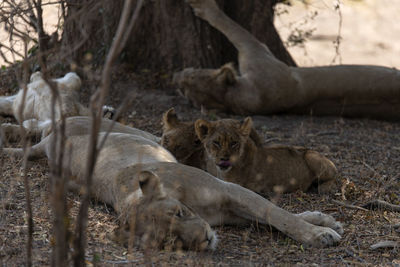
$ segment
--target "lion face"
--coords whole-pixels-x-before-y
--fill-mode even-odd
[[[231,64],[227,64],[218,69],[201,69],[187,68],[180,72],[174,73],[173,82],[179,87],[179,92],[193,103],[197,107],[205,106],[210,109],[226,110],[225,102],[225,94],[228,87],[233,86],[236,82],[236,72]]]
[[[166,195],[163,190],[158,176],[151,172],[145,171],[140,174],[139,183],[143,196],[138,205],[132,208],[133,212],[128,215],[123,223],[123,239],[125,242],[132,233],[138,238],[142,248],[147,249],[163,248],[173,250],[182,249],[197,250],[214,249],[216,244],[217,239],[215,234],[211,229],[208,223],[200,217],[189,208],[176,199]],[[134,231],[130,233],[132,225],[134,227]]]
[[[214,122],[210,122],[200,119],[195,122],[195,130],[197,135],[202,142],[209,157],[209,158],[213,160],[216,166],[220,171],[227,172],[239,162],[244,152],[244,147],[252,131],[252,123],[251,118],[247,117],[242,124],[238,121],[229,119],[225,119]]]
[[[172,153],[180,163],[196,167],[201,168],[203,163],[203,146],[200,140],[197,136],[194,130],[194,122],[183,122],[179,120],[173,108],[172,108],[164,113],[162,121],[163,121],[163,132],[161,140],[161,145]]]

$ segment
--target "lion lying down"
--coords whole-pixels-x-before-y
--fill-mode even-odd
[[[400,116],[400,71],[390,68],[376,66],[346,65],[304,68],[300,67],[290,67],[276,58],[271,52],[266,45],[258,41],[253,35],[230,19],[224,12],[220,10],[214,0],[188,0],[196,15],[224,34],[240,53],[238,57],[239,69],[238,73],[230,63],[218,69],[198,69],[188,68],[174,75],[174,81],[178,86],[183,94],[198,107],[203,106],[210,109],[216,109],[243,115],[260,114],[271,114],[284,112],[319,115],[339,115],[355,117],[370,117],[399,120]]]
[[[318,212],[306,212],[296,215],[281,209],[259,195],[236,184],[225,182],[199,169],[181,164],[165,149],[156,143],[140,135],[112,132],[108,137],[96,163],[93,180],[93,197],[113,206],[119,216],[122,230],[125,230],[125,239],[133,232],[143,247],[160,247],[167,246],[175,248],[196,249],[200,250],[215,247],[216,236],[209,226],[226,224],[241,225],[253,222],[271,225],[301,243],[319,247],[331,246],[340,240],[343,230],[341,224],[328,215]],[[67,144],[72,146],[71,162],[67,167],[72,176],[75,189],[81,187],[86,166],[88,135],[72,135],[76,132],[81,133],[80,125],[89,124],[88,119],[80,118],[78,122],[73,118],[68,118],[66,126],[68,130]],[[53,133],[31,148],[35,155],[46,154],[48,158],[52,157],[50,146]],[[21,149],[5,148],[4,153],[21,154]],[[104,132],[99,134],[101,139],[105,134]]]
[[[327,193],[334,190],[337,173],[335,165],[328,159],[317,152],[302,147],[286,146],[265,146],[252,126],[252,121],[250,117],[246,118],[243,123],[230,119],[224,119],[213,122],[200,119],[195,122],[183,122],[178,119],[174,110],[170,109],[163,116],[163,135],[160,143],[173,154],[179,162],[203,169],[226,181],[236,183],[253,191],[264,195],[272,192],[279,193],[286,193],[298,190],[307,191],[315,184],[319,193]]]
[[[24,103],[23,94],[24,90],[20,89],[16,95],[10,96],[0,96],[0,115],[14,116],[17,121],[23,125],[29,135],[34,135],[41,134],[44,136],[48,134],[44,129],[50,129],[52,114],[52,91],[50,86],[43,78],[41,72],[34,72],[30,78],[30,82],[27,86],[26,96]],[[90,111],[80,103],[78,94],[81,87],[81,80],[75,72],[69,72],[64,77],[52,80],[58,89],[59,97],[55,104],[54,117],[56,121],[60,120],[62,116],[66,117],[75,116],[88,116]],[[20,134],[20,130],[19,125],[6,123],[1,126],[7,137],[14,138]],[[104,106],[103,112],[112,112],[112,108]],[[23,104],[22,114],[20,114],[20,108]]]

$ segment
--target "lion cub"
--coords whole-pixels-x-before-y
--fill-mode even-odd
[[[207,165],[207,161],[204,147],[197,135],[194,129],[194,122],[185,122],[180,120],[177,116],[174,108],[171,108],[164,113],[162,118],[163,132],[161,139],[161,145],[171,152],[180,163],[206,170],[215,175],[217,170],[213,163]],[[262,145],[262,140],[254,129],[251,130],[250,137],[256,145]]]
[[[201,168],[226,181],[236,183],[260,194],[281,193],[293,192],[297,190],[308,191],[312,185],[317,185],[319,193],[326,193],[333,190],[337,174],[336,166],[328,159],[317,152],[301,147],[275,145],[277,146],[268,146],[262,145],[261,139],[252,126],[252,121],[250,117],[246,118],[243,123],[232,119],[224,119],[212,122],[200,119],[193,123],[180,121],[173,110],[168,110],[163,117],[164,131],[161,144],[173,153],[177,160],[182,163]]]

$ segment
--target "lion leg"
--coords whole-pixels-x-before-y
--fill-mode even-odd
[[[332,192],[336,190],[336,186],[335,186],[337,175],[337,170],[334,164],[328,159],[319,153],[315,151],[310,150],[306,152],[304,157],[309,168],[314,174],[316,178],[316,181],[318,185],[318,192],[324,194]]]
[[[13,116],[13,108],[12,108],[14,100],[15,100],[16,96],[17,95],[12,95],[14,96],[1,96],[0,99],[0,115]]]
[[[35,119],[28,119],[30,120],[25,120],[23,123],[23,127],[25,131],[26,137],[32,138],[31,137],[42,138],[48,135],[50,131],[51,127],[51,122],[50,120],[44,121],[39,121]],[[20,140],[22,136],[20,135],[22,134],[20,125],[17,124],[5,123],[1,125],[1,126],[7,140],[10,141],[16,141]]]
[[[250,33],[227,16],[218,6],[214,0],[187,0],[193,9],[195,15],[201,18],[206,21],[212,26],[218,30],[226,36],[234,46],[238,49],[239,53],[246,53],[247,50],[256,48],[261,50],[271,56],[274,57],[272,53],[265,45],[260,42]]]
[[[42,158],[46,156],[46,147],[51,137],[47,137],[37,144],[29,148],[28,147],[27,154],[28,160],[30,160]],[[21,148],[3,148],[2,151],[3,154],[16,157],[18,158],[22,158],[23,157],[25,153],[23,149]]]
[[[227,37],[231,43],[235,46],[239,53],[239,66],[241,74],[250,73],[254,71],[255,64],[260,65],[259,68],[284,64],[276,59],[267,46],[255,38],[252,34],[228,17],[218,6],[214,0],[188,0],[196,16],[200,17]],[[253,59],[257,57],[257,61]],[[259,60],[261,56],[263,59]]]
[[[270,225],[276,228],[280,231],[294,239],[304,244],[320,247],[331,246],[338,242],[341,238],[340,234],[333,229],[333,223],[327,218],[331,218],[327,215],[321,215],[321,219],[317,220],[315,215],[306,215],[299,216],[280,208],[261,196],[236,184],[227,183],[228,189],[223,191],[229,191],[222,196],[226,200],[225,204],[229,212],[237,216],[248,220]],[[324,225],[321,226],[311,223],[303,219],[302,216],[307,218],[313,222],[317,222]],[[335,227],[341,232],[342,227]],[[229,224],[229,220],[223,222]],[[327,228],[325,225],[332,226]],[[221,190],[219,195],[222,195]]]
[[[295,215],[312,224],[325,227],[328,227],[334,230],[339,234],[342,235],[344,231],[343,232],[343,227],[341,223],[337,221],[330,215],[328,215],[318,211],[308,211],[301,213]]]

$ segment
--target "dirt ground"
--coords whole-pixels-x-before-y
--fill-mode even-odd
[[[314,194],[296,193],[283,195],[273,201],[283,208],[293,212],[302,212],[306,210],[319,210],[332,215],[344,224],[345,233],[341,242],[335,247],[322,249],[308,248],[269,228],[255,225],[244,228],[223,226],[216,228],[220,241],[216,250],[199,253],[193,252],[176,252],[156,251],[145,255],[138,248],[131,251],[114,243],[109,237],[117,225],[115,213],[107,206],[94,203],[90,206],[88,238],[87,263],[103,266],[126,266],[148,264],[159,266],[175,265],[179,266],[208,265],[280,266],[285,265],[315,266],[324,265],[351,265],[396,266],[400,265],[399,249],[389,249],[371,250],[370,246],[382,240],[400,241],[400,231],[393,226],[400,223],[400,214],[388,211],[366,211],[358,209],[351,209],[337,204],[335,200],[358,206],[374,199],[381,199],[400,205],[400,123],[378,121],[363,119],[345,119],[336,117],[284,116],[254,116],[255,125],[268,143],[275,143],[306,146],[320,151],[337,165],[344,188],[333,195],[321,196]],[[24,187],[20,160],[1,156],[0,175],[0,264],[6,266],[19,266],[24,264],[26,258],[25,245],[27,234]],[[134,74],[126,74],[122,80],[123,70],[114,75],[115,79],[109,104],[119,104],[123,98],[125,90],[131,90],[137,94],[133,105],[124,117],[126,122],[157,135],[161,133],[160,117],[163,112],[173,106],[183,119],[191,120],[203,116],[171,89],[160,90],[150,87],[140,88],[135,85],[137,80]],[[49,196],[48,169],[45,159],[29,163],[29,177],[32,197],[34,225],[33,258],[35,266],[49,265],[52,241],[51,232],[51,209],[48,203]],[[76,216],[79,199],[76,195],[70,194],[68,200],[72,219]],[[231,117],[226,114],[210,114],[208,118]],[[4,88],[0,90],[1,95],[14,92]],[[12,118],[0,118],[1,122],[12,121]]]
[[[335,163],[339,170],[342,189],[331,195],[323,196],[298,192],[281,196],[273,200],[278,205],[292,212],[302,212],[306,210],[318,210],[330,214],[343,223],[345,231],[342,241],[335,247],[320,249],[305,247],[270,228],[257,225],[241,228],[228,226],[216,227],[220,242],[216,250],[199,253],[158,251],[145,254],[139,249],[129,251],[113,242],[109,237],[117,225],[115,214],[110,207],[92,202],[89,212],[87,264],[102,266],[133,266],[146,264],[157,266],[213,266],[280,266],[284,265],[313,266],[400,266],[399,248],[371,250],[370,246],[382,240],[400,241],[400,229],[394,226],[400,223],[400,214],[388,211],[368,211],[341,206],[337,201],[358,206],[376,198],[400,205],[400,123],[360,119],[348,119],[337,117],[286,116],[254,116],[255,126],[269,145],[274,143],[306,146],[321,152]],[[132,74],[122,68],[115,74],[109,104],[116,106],[124,99],[126,90],[136,92],[136,98],[128,113],[124,114],[124,122],[157,135],[161,134],[161,113],[174,106],[179,116],[187,121],[204,116],[190,105],[171,88],[160,88],[157,83],[143,85],[137,80],[142,74]],[[26,260],[25,246],[27,235],[26,208],[21,161],[0,155],[0,266],[22,266]],[[376,63],[400,67],[399,57],[392,56],[400,51],[396,39],[400,34],[393,34],[387,27],[395,28],[399,25],[391,22],[389,14],[400,9],[390,0],[385,0],[385,5],[376,6],[374,15],[363,15],[373,11],[353,13],[343,10],[346,19],[366,16],[363,25],[372,24],[382,33],[360,31],[352,21],[353,32],[344,31],[344,36],[368,36],[374,40],[363,37],[359,41],[354,41],[351,50],[342,49],[343,63]],[[51,226],[51,209],[48,202],[49,196],[48,168],[46,160],[29,162],[29,177],[34,219],[33,261],[35,266],[49,266],[52,245]],[[314,65],[329,64],[334,55],[332,44],[337,28],[337,23],[320,15],[323,21],[328,21],[327,29],[310,41],[306,49],[290,50],[301,65]],[[16,93],[17,86],[12,74],[2,72],[0,79],[0,95]],[[72,219],[76,216],[80,198],[71,193],[68,200]],[[242,118],[225,114],[209,114],[206,118],[213,119],[229,117]],[[0,117],[0,123],[14,121],[8,117]],[[82,95],[83,101],[87,103],[88,95]],[[380,13],[382,8],[391,13]],[[391,32],[391,41],[385,41]],[[360,50],[359,62],[355,57]],[[300,14],[294,10],[292,14]],[[319,42],[320,46],[313,46]]]

